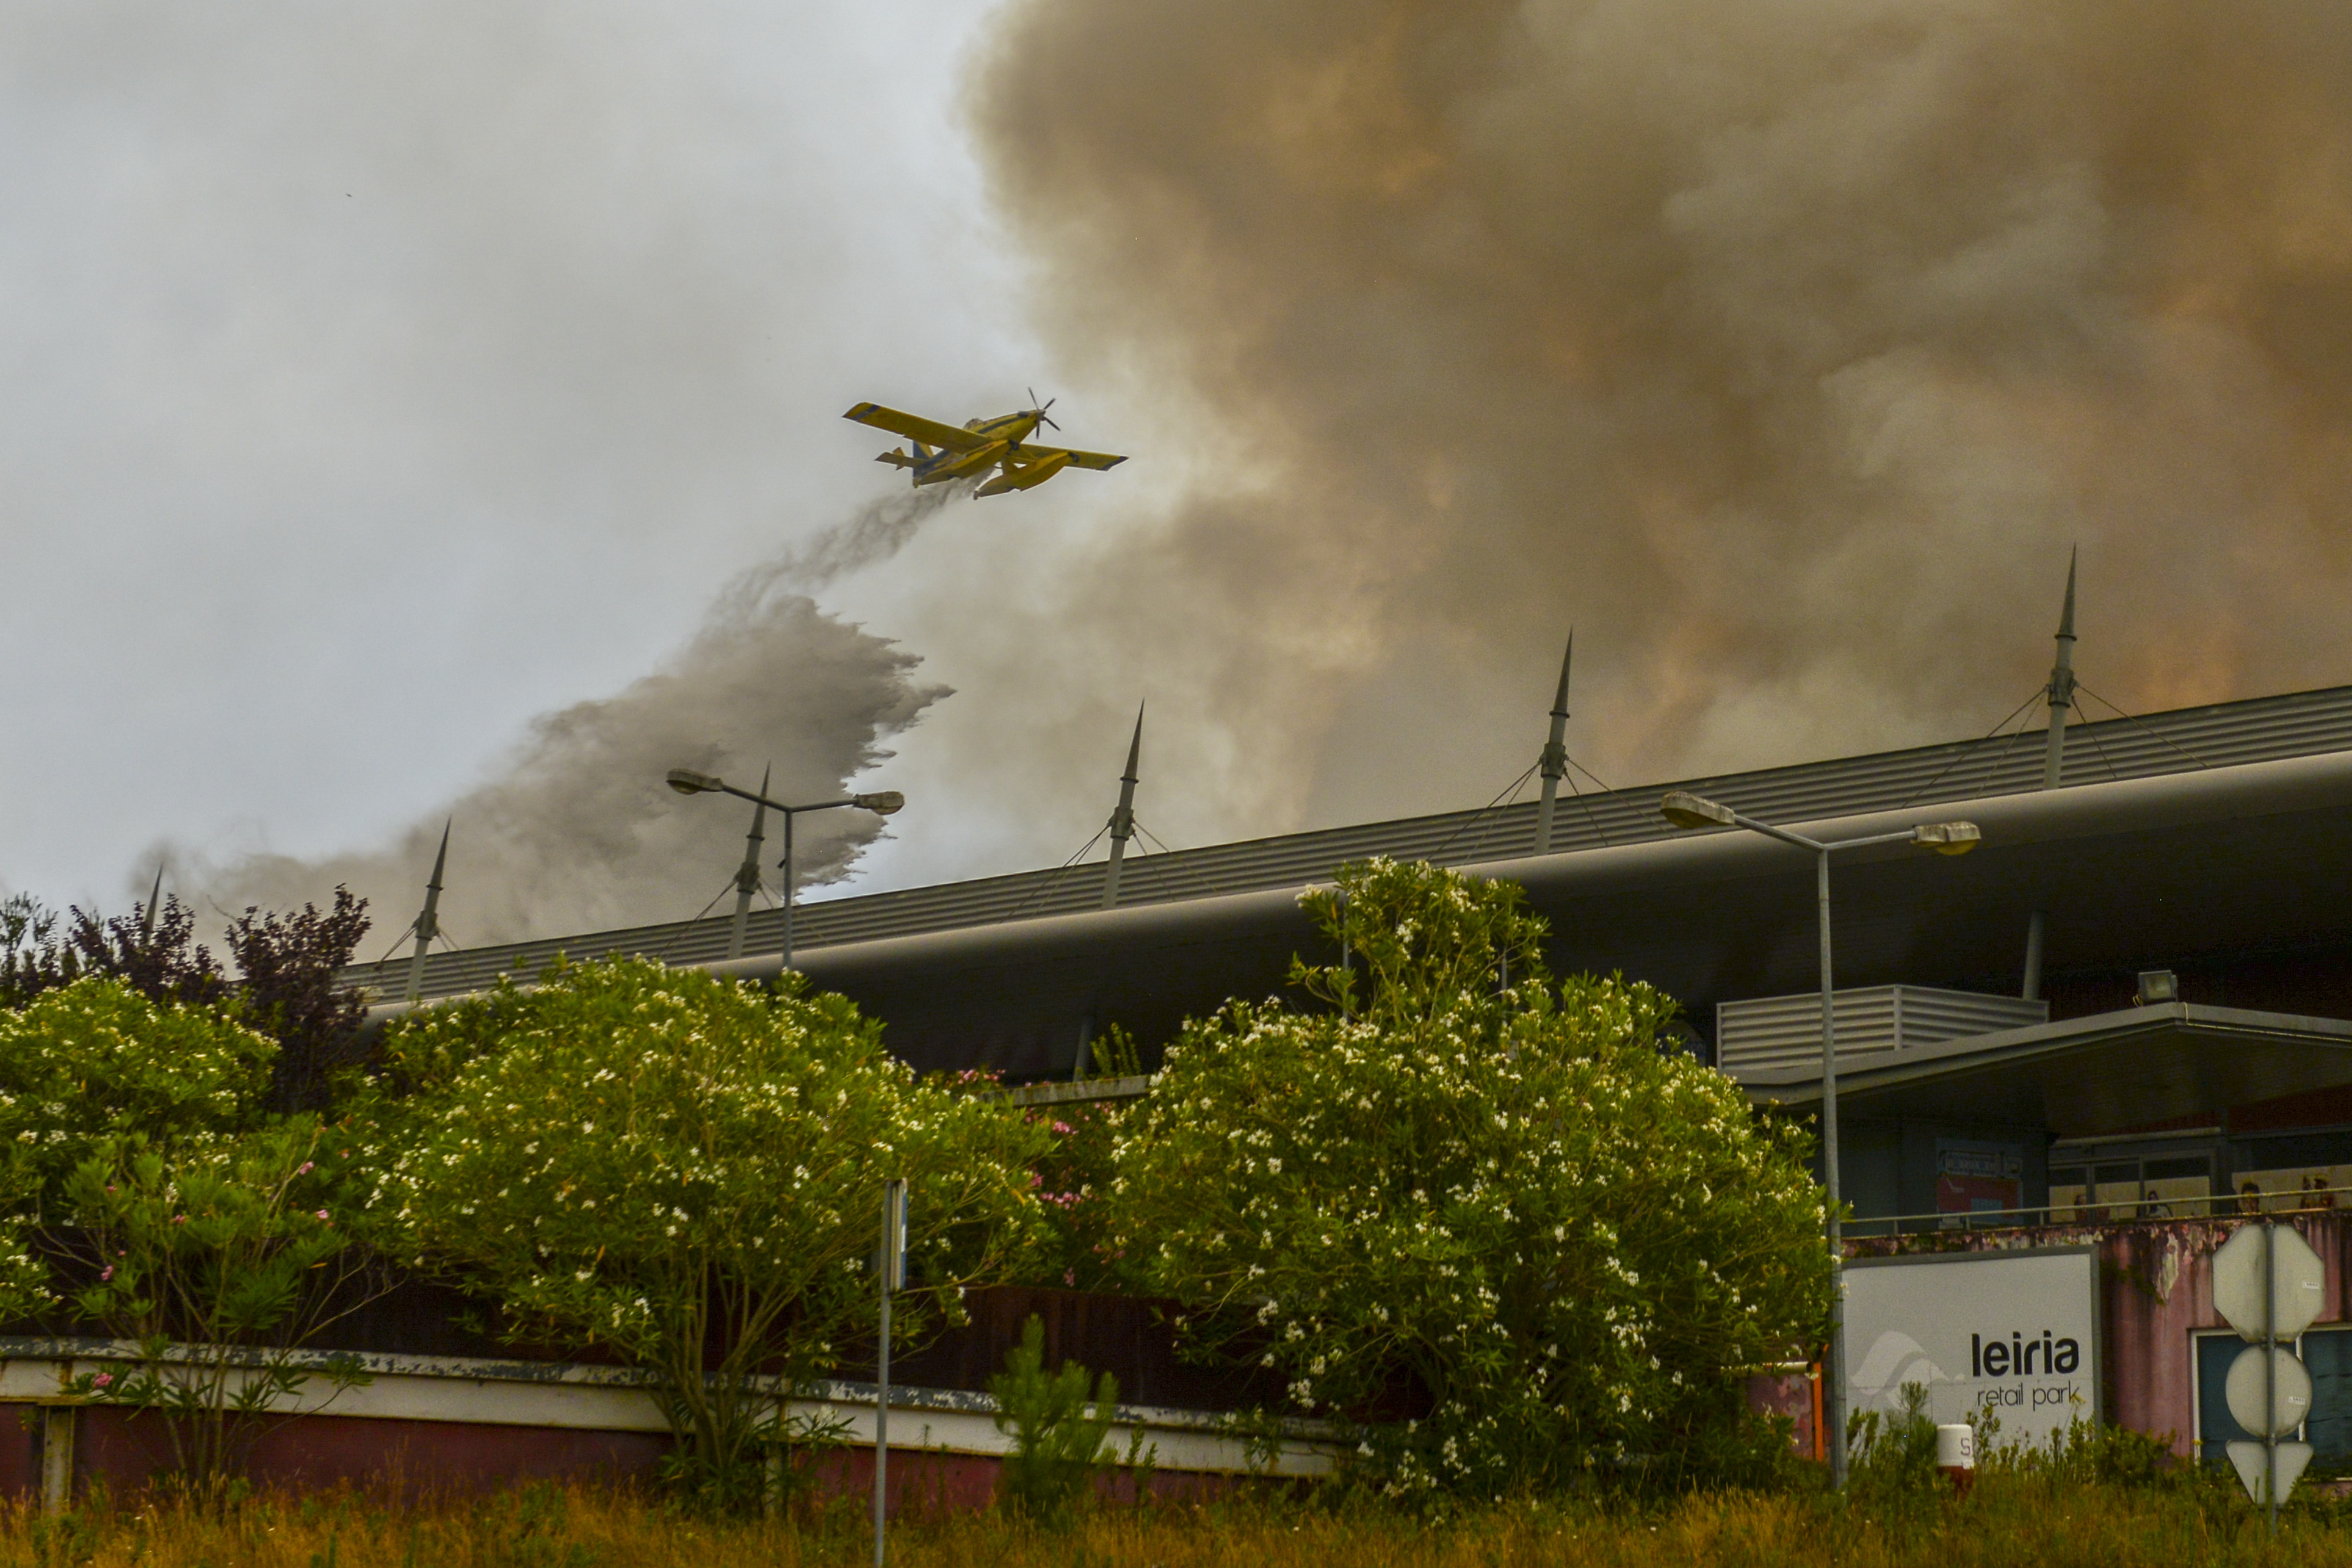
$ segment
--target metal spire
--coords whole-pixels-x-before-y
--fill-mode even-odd
[[[416,938],[405,995],[405,1000],[415,1004],[421,997],[425,962],[430,944],[437,933],[437,903],[441,893],[451,825],[451,821],[445,821],[445,830],[427,886],[425,904],[414,925]]]
[[[142,938],[152,937],[157,922],[163,867],[160,860],[151,893],[143,913],[142,924]]]
[[[1143,705],[1139,703],[1138,716],[1122,779],[1118,802],[1108,822],[1110,846],[1101,907],[1108,909],[1117,907],[1121,869],[1126,846],[1134,830],[1133,800],[1138,782],[1140,738],[1143,718]]]
[[[1567,756],[1564,744],[1566,726],[1569,718],[1568,699],[1573,648],[1573,631],[1571,627],[1551,713],[1549,737],[1539,763],[1542,783],[1536,821],[1535,847],[1536,853],[1549,853],[1553,846],[1552,836],[1557,789],[1567,770]]]
[[[747,836],[746,854],[735,878],[737,899],[730,929],[728,958],[740,958],[744,953],[751,901],[761,885],[761,852],[764,832],[765,800],[772,769],[772,763],[763,772],[753,823]]]
[[[2069,570],[2060,628],[2057,632],[2055,659],[2047,694],[2051,715],[2045,757],[2043,789],[2057,789],[2062,782],[2064,732],[2075,685],[2072,664],[2074,643],[2077,551],[2070,551]]]
[[[2076,683],[2072,665],[2073,647],[2076,639],[2074,628],[2077,549],[2070,550],[2069,570],[2052,675],[2046,690],[2050,709],[2042,787],[2054,789],[2062,784],[2065,725]],[[2040,999],[2047,926],[2047,910],[2037,908],[2030,912],[2024,973],[2021,994],[2027,1000]]]

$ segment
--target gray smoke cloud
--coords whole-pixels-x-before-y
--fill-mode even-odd
[[[917,657],[780,588],[773,570],[756,570],[730,585],[697,637],[665,666],[614,695],[544,715],[491,778],[378,850],[313,859],[260,854],[222,866],[194,858],[185,874],[217,906],[289,908],[345,884],[370,900],[383,940],[420,905],[445,817],[452,826],[443,922],[453,940],[466,946],[690,917],[729,884],[740,858],[751,807],[721,796],[680,797],[663,783],[670,768],[692,768],[752,789],[772,765],[770,797],[791,803],[839,798],[845,781],[891,757],[884,742],[913,724],[948,690],[913,679]],[[883,830],[879,818],[845,810],[808,818],[796,831],[795,870],[803,885],[838,880]],[[770,865],[768,886],[781,890],[781,874]]]
[[[2298,0],[1870,0],[1726,5],[1714,0],[1015,0],[972,96],[1000,207],[1034,258],[1042,329],[1074,366],[1161,407],[1223,460],[1094,572],[1141,665],[1198,696],[1200,729],[1251,754],[1257,798],[1295,821],[1469,803],[1534,759],[1561,640],[1574,623],[1580,659],[1571,747],[1624,780],[1958,736],[1987,727],[2042,679],[2070,544],[2084,548],[2083,673],[2101,695],[2137,710],[2352,679],[2352,10]]]
[[[791,584],[811,590],[824,588],[845,575],[888,561],[909,543],[925,522],[937,514],[951,499],[970,497],[973,481],[952,481],[923,488],[889,494],[866,502],[849,517],[822,530],[768,566],[743,576],[730,591],[730,595],[760,597],[778,584]]]

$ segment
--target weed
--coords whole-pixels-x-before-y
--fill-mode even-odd
[[[1037,1523],[1059,1527],[1070,1522],[1078,1501],[1108,1462],[1105,1450],[1118,1393],[1116,1379],[1103,1373],[1089,1411],[1087,1369],[1067,1361],[1051,1378],[1043,1371],[1043,1324],[1034,1314],[1027,1321],[1021,1343],[1008,1354],[1006,1372],[991,1378],[991,1390],[999,1404],[996,1426],[1013,1437],[1014,1447],[1003,1466],[1003,1497],[1007,1509]]]

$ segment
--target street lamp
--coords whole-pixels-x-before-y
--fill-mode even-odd
[[[781,813],[784,822],[784,856],[780,863],[784,874],[782,962],[789,969],[793,961],[793,922],[794,904],[793,857],[793,819],[796,813],[853,806],[886,817],[904,808],[904,796],[896,790],[856,794],[842,799],[800,805],[787,805],[766,798],[763,791],[750,791],[729,785],[719,778],[683,768],[672,768],[666,777],[669,787],[685,796],[714,791],[750,800],[762,810]],[[749,886],[739,874],[739,908],[731,956],[740,956],[743,923],[748,911]],[[755,818],[752,852],[755,855],[760,826]]]
[[[1825,1420],[1833,1487],[1843,1488],[1847,1476],[1843,1345],[1843,1286],[1835,1275],[1842,1267],[1841,1207],[1833,1019],[1830,856],[1835,851],[1903,842],[1946,855],[1965,854],[1981,840],[1979,828],[1967,821],[1924,824],[1897,831],[1825,842],[1754,820],[1723,805],[1685,791],[1669,791],[1661,801],[1661,813],[1677,828],[1738,827],[1755,831],[1811,852],[1816,858],[1822,1032],[1822,1139],[1827,1200],[1827,1233],[1833,1272],[1832,1319],[1824,1378]]]

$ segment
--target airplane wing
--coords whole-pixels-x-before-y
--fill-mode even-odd
[[[1067,450],[1068,466],[1099,470],[1107,470],[1127,460],[1126,455],[1073,450]],[[1024,444],[1024,451],[1033,457],[1049,455],[1066,450]]]
[[[869,402],[860,402],[846,413],[844,418],[935,446],[969,452],[988,443],[975,433]]]

